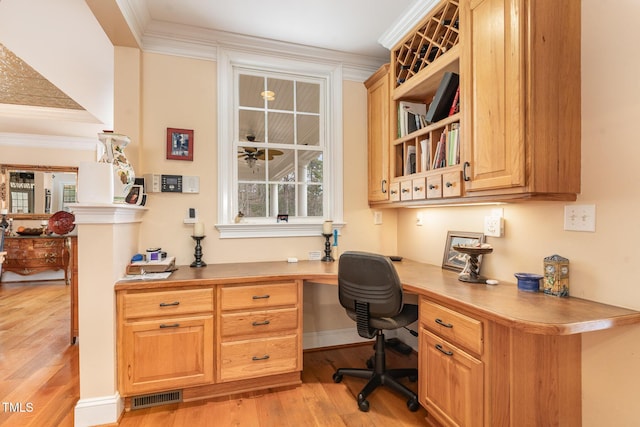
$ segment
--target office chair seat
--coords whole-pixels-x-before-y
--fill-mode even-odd
[[[388,330],[392,330],[402,328],[416,321],[418,317],[418,306],[413,304],[405,304],[401,312],[397,315],[393,317],[371,318],[369,320],[369,324],[373,329]],[[345,309],[346,313],[352,320],[357,321],[357,316],[355,310]]]
[[[406,376],[412,381],[417,381],[418,373],[416,368],[396,369],[386,369],[385,352],[385,341],[383,330],[391,330],[404,327],[418,320],[418,305],[403,304],[403,294],[401,285],[394,266],[388,258],[381,255],[364,252],[347,251],[340,257],[338,270],[339,296],[340,302],[349,317],[355,321],[359,335],[365,338],[375,338],[375,353],[371,369],[353,368],[338,368],[332,377],[335,383],[341,382],[344,375],[367,379],[369,380],[357,397],[359,409],[364,412],[369,410],[368,396],[379,386],[386,386],[406,397],[408,409],[415,412],[419,407],[417,394],[396,380]]]

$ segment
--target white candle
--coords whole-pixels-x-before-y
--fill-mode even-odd
[[[194,224],[194,230],[193,235],[196,237],[203,237],[205,234],[205,228],[204,223],[200,222],[198,222]]]
[[[326,220],[323,224],[322,231],[323,234],[332,234],[332,222],[334,222],[330,220]]]

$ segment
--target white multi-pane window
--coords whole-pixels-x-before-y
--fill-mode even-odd
[[[341,71],[339,67],[288,61],[222,51],[219,57],[219,198],[219,214],[217,225],[222,237],[304,236],[320,234],[321,223],[327,218],[340,225],[342,218],[342,130]]]
[[[325,143],[323,107],[320,94],[323,89],[321,81],[285,76],[255,74],[237,69],[238,93],[237,101],[238,131],[233,145],[237,154],[237,184],[238,210],[245,219],[256,218],[275,218],[285,215],[289,218],[302,217],[323,217],[323,185],[324,167],[323,163]]]

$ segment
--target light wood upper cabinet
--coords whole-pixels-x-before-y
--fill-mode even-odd
[[[461,27],[465,34],[461,59],[462,103],[465,116],[462,125],[464,160],[469,163],[465,170],[466,179],[465,188],[468,196],[502,196],[512,194],[523,194],[550,199],[574,200],[580,189],[580,1],[532,0],[461,0]]]
[[[390,114],[390,97],[389,64],[385,64],[364,83],[367,90],[368,120],[368,198],[369,202],[385,201],[389,200],[389,168]]]
[[[387,106],[388,123],[381,123],[379,118],[386,115],[369,116],[370,142],[389,134],[388,171],[391,187],[401,187],[402,181],[425,177],[428,181],[438,174],[457,173],[462,179],[449,187],[451,191],[432,194],[421,200],[370,196],[370,203],[379,205],[391,202],[393,206],[536,200],[575,200],[580,191],[581,133],[580,86],[581,32],[580,1],[533,0],[441,0],[391,51],[389,79],[391,103]],[[459,75],[459,110],[452,108],[449,116],[405,133],[398,125],[402,102],[429,105],[448,71]],[[447,155],[446,164],[438,164],[437,143],[443,140],[460,142],[446,147],[454,156]],[[370,159],[382,160],[378,143],[370,149]],[[380,176],[370,173],[370,189],[380,188]]]

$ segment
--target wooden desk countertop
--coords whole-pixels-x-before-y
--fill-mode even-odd
[[[425,296],[432,300],[469,313],[475,313],[489,320],[530,333],[549,335],[569,335],[640,323],[640,311],[632,310],[572,297],[567,298],[551,296],[545,294],[519,291],[514,283],[501,282],[497,285],[471,284],[457,280],[457,273],[435,266],[405,259],[394,263],[405,291]],[[115,287],[116,291],[173,288],[182,286],[186,287],[281,280],[303,280],[310,282],[336,284],[337,278],[338,262],[304,261],[289,263],[284,261],[243,263],[211,264],[202,268],[193,268],[181,265],[168,279],[154,280],[118,281]]]

